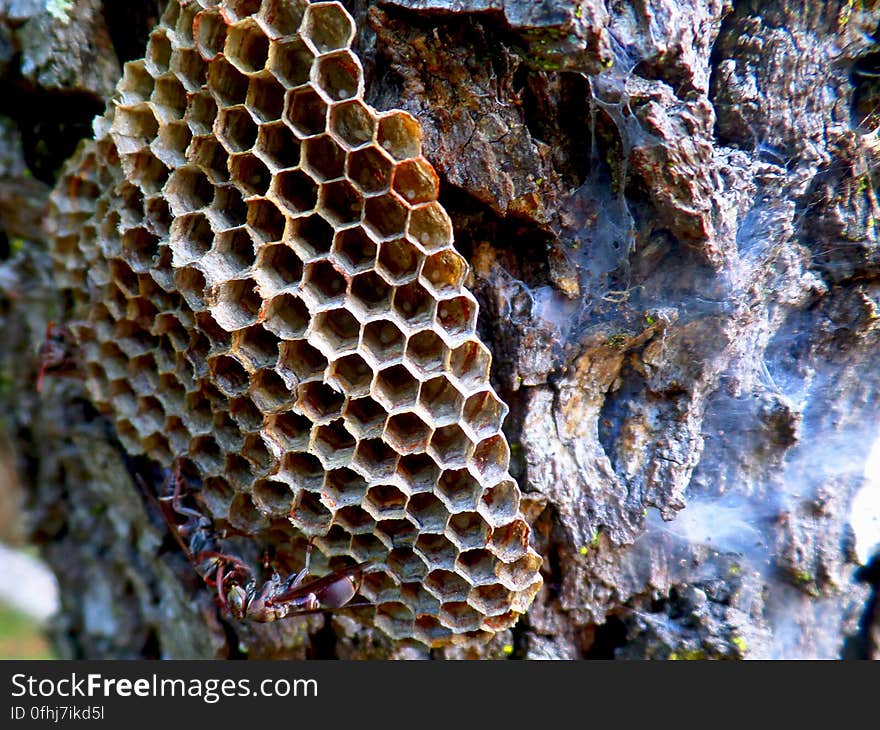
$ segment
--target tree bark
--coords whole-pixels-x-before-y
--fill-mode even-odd
[[[226,621],[137,481],[157,471],[145,459],[129,457],[76,378],[48,377],[37,393],[37,346],[65,306],[53,281],[41,224],[46,197],[61,167],[113,91],[124,61],[140,57],[163,3],[153,0],[124,3],[0,0],[0,140],[0,410],[13,464],[26,491],[27,530],[57,574],[63,603],[50,632],[61,657],[613,658],[877,658],[880,644],[878,548],[880,515],[879,245],[880,49],[877,3],[724,0],[605,3],[588,0],[346,0],[359,29],[355,43],[366,72],[367,101],[379,110],[404,108],[422,123],[424,152],[442,179],[440,200],[454,221],[457,248],[472,264],[470,286],[480,300],[479,332],[493,353],[492,384],[512,410],[505,426],[536,549],[544,558],[544,587],[525,618],[482,648],[430,650],[402,645],[342,614],[257,626]],[[874,472],[865,469],[874,446]]]

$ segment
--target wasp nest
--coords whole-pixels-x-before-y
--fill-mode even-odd
[[[421,127],[402,111],[379,113],[363,102],[363,69],[349,48],[356,28],[340,3],[301,0],[172,1],[150,37],[145,59],[127,64],[109,111],[95,123],[96,135],[69,164],[52,197],[51,226],[57,270],[74,297],[77,336],[86,364],[88,386],[95,402],[114,415],[123,445],[169,465],[182,454],[197,465],[202,475],[202,500],[215,520],[255,533],[262,520],[289,520],[302,535],[315,538],[318,564],[371,561],[360,592],[375,605],[375,624],[389,635],[439,645],[486,637],[512,625],[528,607],[540,585],[540,558],[529,546],[530,529],[519,510],[520,490],[508,474],[509,447],[500,429],[507,410],[489,383],[490,354],[474,333],[478,304],[463,284],[467,262],[454,250],[451,220],[437,201],[438,176],[420,152]]]

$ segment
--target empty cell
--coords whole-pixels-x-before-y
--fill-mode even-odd
[[[329,376],[335,380],[346,394],[351,397],[363,396],[368,394],[373,375],[372,371],[363,358],[356,354],[350,354],[334,362],[331,366]]]
[[[470,440],[458,425],[454,424],[436,429],[431,440],[431,453],[443,464],[447,467],[463,466],[474,449]]]
[[[117,287],[128,297],[137,296],[139,292],[139,284],[137,276],[132,270],[128,263],[119,259],[113,259],[110,263],[110,276]]]
[[[399,595],[396,583],[392,579],[388,574],[380,570],[375,570],[364,574],[362,578],[360,593],[371,602],[376,603],[386,600],[390,600]]]
[[[271,332],[283,339],[292,339],[304,336],[310,317],[308,309],[303,301],[298,297],[290,293],[283,293],[271,299],[265,313],[264,326]]]
[[[154,257],[158,254],[159,239],[144,228],[129,229],[122,235],[122,248],[125,257],[136,270],[145,270],[152,266]]]
[[[456,571],[473,585],[483,585],[494,584],[496,580],[495,569],[498,562],[486,549],[477,549],[460,553],[455,562]]]
[[[261,4],[260,0],[227,0],[225,6],[225,10],[231,20],[242,20],[257,13],[260,9]]]
[[[341,507],[336,513],[335,518],[335,522],[352,535],[369,534],[373,532],[375,525],[375,521],[367,512],[357,505]]]
[[[212,310],[214,315],[223,328],[229,331],[236,330],[254,323],[262,307],[263,301],[257,289],[256,282],[248,278],[221,283],[217,288],[217,301]]]
[[[462,469],[458,470],[446,470],[440,478],[438,494],[451,512],[455,513],[474,510],[478,508],[479,502],[482,492],[482,486],[467,470]]]
[[[466,391],[484,384],[488,379],[491,356],[485,346],[477,340],[469,340],[453,350],[450,356],[450,369],[453,374],[464,386]]]
[[[334,468],[346,465],[354,454],[356,443],[355,438],[347,431],[343,419],[338,419],[330,423],[314,428],[314,450],[327,468]]]
[[[163,122],[168,123],[182,119],[187,109],[187,93],[182,84],[173,76],[169,75],[156,80],[151,97],[155,110]]]
[[[250,153],[240,153],[233,155],[230,159],[230,173],[233,180],[244,190],[246,195],[264,196],[268,192],[272,178],[271,174],[265,164],[257,157]]]
[[[395,238],[403,234],[406,224],[407,210],[403,203],[392,193],[369,198],[364,201],[363,222],[381,238]]]
[[[484,480],[492,483],[497,482],[507,476],[510,455],[507,440],[500,434],[486,439],[477,444],[474,453],[471,469]]]
[[[407,499],[406,495],[397,487],[393,485],[374,485],[369,488],[363,506],[376,520],[398,519],[403,517]]]
[[[263,125],[259,131],[256,147],[256,152],[271,166],[279,170],[294,167],[300,163],[300,143],[287,126],[280,122],[275,123]]]
[[[109,388],[109,397],[111,402],[118,413],[127,417],[131,417],[136,413],[137,407],[137,399],[135,393],[125,380],[117,380],[110,383]]]
[[[229,181],[228,162],[228,153],[214,137],[196,137],[189,149],[188,154],[192,163],[200,167],[205,171],[212,183],[220,184]]]
[[[237,451],[241,448],[243,441],[242,432],[228,414],[224,412],[215,414],[213,429],[213,433],[224,452]]]
[[[392,304],[394,312],[403,320],[412,327],[421,327],[430,324],[434,312],[435,300],[417,281],[397,288],[394,292]]]
[[[200,212],[178,216],[172,223],[170,234],[170,245],[174,253],[176,267],[197,260],[209,252],[213,244],[214,235],[206,216]]]
[[[164,334],[175,350],[181,352],[185,350],[189,342],[189,336],[186,330],[179,320],[172,314],[163,314],[156,318],[152,333],[156,335]]]
[[[339,178],[344,174],[345,160],[345,151],[329,136],[323,134],[303,141],[302,146],[304,164],[315,179],[321,181]]]
[[[347,180],[339,180],[323,184],[320,194],[320,204],[324,213],[331,221],[340,226],[356,222],[360,220],[363,204],[363,200],[359,192]]]
[[[499,432],[507,411],[506,405],[501,402],[493,390],[483,390],[469,397],[465,405],[464,412],[465,423],[477,440],[489,437]]]
[[[225,275],[230,276],[239,274],[250,268],[255,263],[254,245],[248,232],[243,226],[232,229],[228,229],[216,235],[214,245],[214,250],[217,255],[216,257],[223,266]]]
[[[257,73],[265,67],[268,58],[269,40],[256,23],[251,20],[236,25],[228,29],[224,53],[227,59],[245,73]]]
[[[263,422],[263,416],[251,399],[243,396],[233,399],[229,404],[230,415],[243,430],[252,431],[259,429]]]
[[[378,263],[378,269],[392,284],[404,284],[413,280],[417,275],[423,255],[415,246],[404,238],[400,238],[383,242],[380,247]]]
[[[315,382],[307,382],[298,386],[298,397],[297,405],[301,411],[316,423],[327,423],[340,417],[345,399],[343,395],[325,383]]]
[[[401,365],[394,365],[379,372],[376,377],[374,390],[376,399],[382,403],[390,410],[396,410],[402,408],[410,408],[415,406],[419,388],[419,383],[408,369]]]
[[[283,214],[272,201],[265,199],[253,199],[246,203],[248,225],[257,240],[265,242],[280,241],[283,237],[286,220]]]
[[[180,453],[188,450],[192,436],[183,424],[182,420],[177,417],[169,417],[166,422],[164,430],[168,438],[169,447],[173,453]]]
[[[225,351],[231,346],[231,336],[228,330],[220,326],[214,318],[208,312],[200,312],[195,315],[196,324],[196,328],[208,337],[211,344],[212,349],[216,351]]]
[[[378,438],[384,429],[387,413],[384,408],[368,396],[350,400],[346,406],[344,414],[349,430],[361,439]]]
[[[515,482],[510,479],[504,479],[493,487],[486,489],[481,497],[478,509],[493,526],[503,525],[514,519],[519,511],[520,492]],[[504,533],[498,530],[499,535]]]
[[[377,139],[379,145],[397,161],[418,157],[421,152],[421,131],[418,121],[408,113],[397,110],[381,116],[378,122]]]
[[[175,26],[178,43],[182,45],[192,45],[194,38],[193,39],[194,20],[196,15],[200,9],[199,5],[195,3],[186,4],[180,3],[180,9],[177,17]]]
[[[279,346],[279,371],[289,383],[294,384],[310,380],[318,380],[323,379],[324,373],[328,365],[326,358],[314,347],[305,340],[296,340],[288,342],[282,342]]]
[[[325,479],[324,490],[336,508],[360,503],[366,492],[367,486],[366,480],[360,475],[348,468],[338,468],[327,471]]]
[[[492,531],[491,528],[477,512],[465,512],[452,515],[447,525],[445,535],[461,550],[485,548]]]
[[[380,320],[368,323],[364,328],[363,345],[365,349],[378,364],[397,360],[402,356],[404,351],[405,337],[399,328],[391,322]]]
[[[120,101],[122,105],[127,106],[135,105],[149,98],[154,88],[154,80],[147,70],[143,62],[131,62],[124,65],[122,79],[119,84]]]
[[[156,461],[162,462],[166,462],[172,458],[172,454],[168,439],[164,433],[154,432],[143,439],[143,452],[150,458]]]
[[[213,380],[226,396],[233,397],[241,395],[247,390],[249,383],[248,373],[242,364],[236,359],[226,354],[207,359]]]
[[[509,563],[523,556],[526,552],[528,545],[530,529],[523,519],[515,519],[507,524],[494,528],[491,541],[489,546],[493,553],[499,557],[503,562]]]
[[[340,354],[344,351],[351,350],[357,347],[360,331],[360,325],[353,315],[344,309],[336,309],[316,315],[313,333],[314,344],[335,356]]]
[[[273,75],[287,87],[295,87],[306,83],[309,79],[311,69],[315,56],[300,37],[293,37],[272,42],[269,54],[268,68]]]
[[[151,433],[161,430],[165,420],[165,411],[160,401],[156,398],[152,396],[138,398],[136,408],[137,414],[136,418],[132,419],[136,424],[142,433]]]
[[[229,523],[235,528],[242,531],[246,534],[254,534],[269,527],[268,519],[256,508],[249,494],[238,493],[233,497],[229,509]]]
[[[185,360],[191,365],[192,375],[194,379],[196,377],[201,378],[208,375],[206,358],[210,348],[210,342],[207,337],[200,333],[195,331],[191,333],[191,340],[190,345],[185,354]]]
[[[249,212],[249,206],[244,200],[241,192],[235,185],[227,184],[216,186],[214,200],[211,211],[218,229],[235,227],[244,225],[247,220]]]
[[[196,16],[194,22],[194,45],[202,57],[207,61],[212,59],[223,50],[225,44],[227,31],[227,24],[216,10],[205,10]]]
[[[296,219],[293,223],[292,236],[294,246],[304,260],[308,260],[324,256],[330,252],[334,235],[333,229],[327,221],[317,214]]]
[[[244,106],[239,106],[220,110],[215,127],[216,133],[219,139],[230,153],[248,151],[256,142],[258,129],[256,124]]]
[[[169,175],[169,168],[154,155],[150,148],[144,148],[135,154],[129,155],[130,173],[129,178],[145,195],[156,195],[160,193]],[[139,209],[138,214],[143,212]]]
[[[242,104],[246,101],[249,79],[225,59],[221,57],[214,60],[208,68],[208,85],[220,105],[231,106]]]
[[[208,79],[208,65],[196,50],[181,48],[171,57],[171,69],[189,92],[196,92],[203,88]]]
[[[447,349],[441,338],[432,330],[424,330],[413,335],[407,342],[406,353],[407,359],[418,372],[423,375],[430,375],[444,372],[447,359]]]
[[[252,491],[254,501],[259,510],[273,516],[282,516],[287,514],[290,510],[294,495],[289,485],[283,482],[273,480],[261,479],[254,483]]]
[[[420,557],[413,552],[410,547],[395,547],[387,556],[385,563],[393,578],[403,583],[421,582],[428,573],[427,567]],[[383,525],[377,525],[377,530],[382,529]]]
[[[178,167],[186,164],[186,152],[192,138],[188,125],[182,122],[164,125],[159,131],[156,139],[151,143],[150,148],[154,155],[169,167]]]
[[[349,149],[357,148],[371,141],[375,131],[375,121],[373,115],[365,104],[359,98],[333,105],[330,111],[330,118],[329,127],[332,134]]]
[[[241,455],[249,461],[258,474],[266,472],[273,464],[273,458],[271,453],[261,437],[261,436],[254,434],[246,437],[245,442],[242,448]]]
[[[250,395],[255,404],[265,413],[275,413],[287,409],[292,405],[293,395],[280,375],[273,370],[267,369],[257,370],[252,377]]]
[[[333,251],[337,259],[349,273],[357,273],[369,270],[374,266],[376,259],[377,246],[362,227],[356,226],[337,231],[334,238]]]
[[[314,299],[317,305],[323,307],[328,305],[341,304],[345,296],[347,285],[346,277],[327,260],[318,260],[306,265],[305,269],[303,289]]]
[[[111,129],[120,137],[119,141],[120,153],[129,154],[135,152],[141,147],[147,145],[156,136],[159,124],[148,104],[142,102],[136,106],[117,106]]]
[[[266,246],[260,252],[257,273],[261,281],[261,286],[265,280],[271,289],[279,291],[288,287],[297,287],[301,281],[303,270],[303,263],[289,245],[282,243]]]
[[[326,127],[327,105],[319,95],[310,87],[292,89],[287,92],[285,104],[284,119],[297,135],[303,138],[323,133]]]
[[[424,584],[426,589],[443,603],[465,601],[472,590],[471,585],[460,576],[449,570],[437,569],[431,571],[425,579]]]
[[[466,603],[460,602],[447,603],[442,606],[438,616],[441,623],[457,632],[468,631],[474,631],[478,629],[482,623],[483,617],[479,612]]]
[[[204,481],[202,489],[200,493],[200,497],[208,508],[213,514],[224,515],[228,514],[235,492],[227,480],[221,477],[210,477]]]
[[[353,182],[366,194],[372,194],[384,192],[388,189],[392,171],[393,162],[384,153],[374,146],[369,146],[349,153],[347,163],[347,172],[349,179]]]
[[[455,562],[458,551],[453,544],[442,535],[423,533],[418,538],[414,547],[415,552],[421,556],[431,571],[439,569],[452,570]]]
[[[319,57],[315,77],[315,81],[328,97],[335,101],[344,101],[360,95],[362,91],[362,71],[359,60],[350,51],[346,50]]]
[[[186,119],[193,134],[200,135],[208,135],[212,133],[214,122],[217,116],[218,110],[216,102],[212,96],[205,92],[192,94],[189,98],[188,107],[186,115]]]
[[[428,256],[423,266],[422,273],[422,278],[433,292],[441,296],[446,296],[458,292],[462,287],[467,269],[467,265],[463,258],[453,250],[449,249]]]
[[[434,426],[447,426],[459,420],[464,402],[464,398],[450,381],[446,377],[441,375],[422,384],[419,399],[419,403],[431,417]]]
[[[273,192],[278,201],[293,215],[298,215],[313,210],[317,202],[317,185],[313,179],[302,170],[288,170],[276,175],[273,182]]]
[[[415,241],[419,243],[426,252],[430,254],[437,251],[451,246],[453,238],[451,220],[443,208],[437,203],[430,203],[414,209],[410,211],[406,227],[407,234]]]
[[[203,473],[213,475],[221,475],[225,460],[224,455],[222,450],[212,435],[198,437],[193,439],[190,446],[190,456],[195,463],[199,466]]]
[[[371,532],[362,532],[353,536],[351,542],[351,552],[356,560],[380,564],[387,553],[387,549],[381,541]]]
[[[308,447],[312,424],[306,416],[289,411],[284,413],[269,416],[266,423],[265,434],[286,451],[305,451]]]
[[[444,645],[450,634],[450,630],[441,624],[438,618],[434,615],[422,614],[417,617],[415,621],[413,637],[425,644],[431,647]]]
[[[127,359],[127,355],[122,351],[116,342],[111,341],[100,344],[100,358],[105,370],[111,378],[124,377]]]
[[[431,165],[423,158],[408,160],[395,167],[393,179],[393,189],[406,201],[412,205],[430,202],[437,199],[439,187],[439,178]]]
[[[417,414],[410,412],[404,412],[390,416],[387,423],[384,438],[399,454],[406,455],[422,451],[427,447],[431,434],[431,429]]]
[[[323,554],[328,557],[341,556],[347,556],[349,553],[349,549],[351,537],[341,526],[334,524],[326,535],[319,537],[315,540],[315,544]]]
[[[378,438],[361,441],[357,446],[353,466],[373,480],[385,477],[391,477],[396,471],[398,460],[398,453],[388,444]]]
[[[336,50],[347,48],[353,39],[355,31],[354,22],[342,6],[335,2],[322,2],[309,5],[306,10],[301,33],[307,38],[319,53],[326,53]]]
[[[419,533],[417,527],[408,519],[385,519],[378,522],[376,526],[376,534],[390,549],[412,547]],[[410,551],[409,555],[421,564],[421,577],[425,575],[424,565],[419,558]],[[401,573],[394,573],[400,578]]]
[[[382,278],[373,271],[369,271],[352,277],[351,286],[351,301],[367,316],[385,313],[390,309],[390,304],[392,289]],[[390,340],[389,345],[395,344],[396,338],[390,330],[386,336]],[[378,351],[374,350],[374,354],[378,355]]]
[[[298,31],[306,8],[308,4],[305,0],[264,0],[261,10],[258,16],[264,27],[268,30],[271,37],[275,38],[294,34]]]
[[[250,80],[246,104],[248,108],[255,117],[262,122],[272,122],[280,119],[283,110],[285,89],[272,75],[265,73]]]
[[[406,509],[408,516],[418,525],[420,532],[442,532],[445,528],[448,517],[448,513],[443,503],[432,494],[426,492],[412,495]]]
[[[146,67],[152,75],[158,76],[168,71],[172,51],[172,47],[164,28],[157,28],[151,33],[147,47],[145,63]]]
[[[204,174],[199,170],[193,167],[186,167],[175,170],[171,175],[165,189],[173,214],[179,216],[207,207],[211,203],[214,193],[214,187]]]
[[[399,474],[404,480],[407,488],[411,494],[434,491],[440,474],[440,469],[431,457],[424,453],[402,455],[398,467]]]

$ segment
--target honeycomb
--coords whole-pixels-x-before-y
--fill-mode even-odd
[[[360,592],[372,604],[370,620],[390,637],[437,646],[483,640],[510,626],[526,611],[540,586],[540,558],[529,545],[530,528],[520,511],[520,490],[508,473],[509,447],[500,428],[508,410],[489,384],[490,353],[475,334],[478,304],[464,285],[467,263],[454,249],[451,220],[438,202],[438,175],[422,155],[419,122],[401,110],[379,113],[363,101],[363,68],[350,48],[356,27],[340,3],[297,0],[172,0],[150,37],[145,59],[127,63],[109,109],[95,124],[95,134],[69,162],[51,198],[49,226],[60,284],[72,291],[74,333],[82,353],[89,392],[97,405],[114,417],[123,446],[169,466],[182,455],[198,466],[202,495],[212,520],[256,536],[268,521],[288,520],[297,535],[313,539],[319,566],[370,561]]]

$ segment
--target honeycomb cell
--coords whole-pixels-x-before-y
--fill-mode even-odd
[[[135,105],[150,97],[154,87],[154,80],[143,63],[132,62],[124,65],[123,76],[118,87],[121,103],[125,105]]]
[[[374,388],[374,397],[390,411],[394,411],[415,406],[419,390],[419,383],[408,369],[401,365],[393,365],[377,373]]]
[[[288,91],[285,102],[284,120],[298,136],[304,138],[323,133],[326,127],[327,115],[327,104],[312,88],[306,87]]]
[[[339,524],[333,524],[327,534],[316,539],[315,544],[321,552],[329,558],[349,555],[349,550],[351,539],[350,535]]]
[[[306,140],[302,143],[304,165],[315,180],[322,181],[337,179],[343,176],[345,164],[345,151],[328,135],[323,134]]]
[[[298,287],[302,280],[303,270],[303,264],[292,248],[284,243],[265,246],[260,251],[256,274],[260,283],[261,291],[270,291],[276,293],[288,288]]]
[[[410,211],[406,226],[406,231],[409,237],[420,244],[426,253],[430,254],[441,249],[447,248],[452,245],[452,225],[448,215],[438,203],[428,203]]]
[[[225,12],[232,21],[243,20],[257,13],[260,9],[261,4],[260,0],[226,0],[225,5]]]
[[[194,139],[187,153],[193,163],[204,170],[213,184],[221,184],[229,181],[228,164],[228,154],[224,148],[215,138],[199,136]]]
[[[309,40],[318,53],[328,53],[336,50],[348,48],[353,40],[355,30],[353,22],[343,7],[338,2],[321,2],[310,4],[306,9],[302,27],[302,35]]]
[[[471,585],[460,576],[449,570],[437,569],[430,572],[426,577],[424,584],[426,589],[439,600],[443,603],[464,602],[472,591]]]
[[[379,563],[387,552],[387,550],[382,542],[373,534],[375,530],[374,523],[369,532],[363,530],[361,533],[353,535],[350,545],[351,554],[357,561],[364,562]]]
[[[452,351],[450,357],[450,369],[452,373],[462,384],[464,390],[468,391],[488,381],[488,373],[491,356],[484,346],[476,341],[472,340],[462,344]]]
[[[315,423],[327,423],[340,417],[345,397],[327,384],[316,382],[307,382],[299,386],[299,397],[297,403],[299,409]]]
[[[292,406],[293,394],[289,389],[284,379],[274,370],[262,369],[253,374],[249,393],[253,401],[263,413],[278,413]]]
[[[389,445],[379,438],[360,440],[356,448],[352,466],[366,475],[371,479],[378,479],[391,477],[396,472],[398,457],[398,453]]]
[[[337,508],[342,507],[361,504],[366,494],[367,482],[362,476],[350,469],[345,467],[328,470],[323,489],[327,496]]]
[[[262,198],[252,198],[245,203],[246,221],[250,230],[257,241],[267,242],[280,241],[284,236],[286,220],[284,215],[272,201]]]
[[[466,272],[466,264],[460,255],[452,250],[444,250],[427,257],[422,268],[422,279],[435,296],[446,298],[452,294],[457,293],[461,290]]]
[[[466,603],[458,602],[450,602],[442,605],[438,618],[442,624],[459,632],[473,631],[479,628],[484,617],[476,610]]]
[[[150,144],[150,149],[154,155],[168,167],[177,167],[185,165],[187,160],[186,155],[187,150],[192,140],[192,136],[186,123],[180,122],[166,125],[158,131],[157,138]]]
[[[328,372],[328,377],[337,383],[340,387],[349,397],[356,398],[369,395],[373,374],[368,364],[358,354],[350,354],[332,363]]]
[[[212,134],[213,126],[218,113],[218,109],[216,101],[209,94],[203,92],[190,95],[186,115],[186,120],[193,134],[200,135],[207,135]]]
[[[527,523],[520,519],[516,519],[507,524],[493,529],[491,542],[489,546],[492,552],[504,562],[509,563],[521,557],[525,553],[528,546],[529,530]]]
[[[315,57],[304,41],[299,37],[292,37],[283,39],[272,43],[270,48],[268,66],[271,73],[283,84],[288,88],[303,85],[309,80],[310,72]]]
[[[507,472],[509,461],[509,448],[505,438],[499,434],[486,439],[476,445],[470,469],[485,481],[492,483],[503,479]]]
[[[279,337],[288,340],[304,336],[310,320],[308,309],[302,299],[291,293],[283,293],[271,299],[266,310],[264,322],[266,329]]]
[[[497,563],[491,553],[484,549],[477,549],[459,553],[455,563],[456,571],[473,585],[489,585],[495,582],[495,567]]]
[[[230,228],[242,225],[247,221],[249,210],[249,204],[245,202],[240,191],[236,186],[229,184],[225,185],[218,185],[215,189],[215,197],[210,213],[217,229]]]
[[[345,276],[334,267],[328,260],[317,260],[306,265],[303,280],[303,292],[313,300],[316,308],[323,308],[340,305],[345,297],[347,285]]]
[[[441,534],[422,533],[417,540],[413,550],[424,560],[430,571],[435,571],[439,569],[453,570],[459,550]]]
[[[247,371],[237,359],[227,355],[221,355],[208,360],[213,380],[221,390],[229,397],[234,397],[244,394],[249,384],[249,379]]]
[[[408,361],[421,376],[425,377],[446,371],[447,349],[443,341],[434,331],[429,329],[418,332],[409,339],[406,346],[406,356]]]
[[[393,178],[393,190],[405,200],[412,205],[434,201],[438,198],[439,178],[431,165],[422,158],[406,160],[395,168]]]
[[[159,76],[167,72],[170,68],[170,62],[172,54],[172,46],[165,30],[161,28],[157,28],[150,35],[145,62],[145,66],[148,72],[153,76]]]
[[[232,155],[229,165],[231,175],[248,196],[265,196],[270,188],[270,184],[274,184],[272,176],[265,164],[256,155],[247,152]]]
[[[394,312],[412,328],[420,328],[429,325],[433,318],[436,302],[426,289],[417,282],[413,282],[395,289],[392,304]],[[439,304],[441,308],[444,303]]]
[[[409,500],[406,511],[408,515],[418,527],[421,532],[442,532],[445,528],[449,516],[445,505],[431,493],[424,492],[412,496]]]
[[[364,509],[376,520],[399,519],[403,517],[407,499],[406,495],[397,487],[393,485],[380,484],[369,487],[363,505]]]
[[[376,315],[386,314],[390,309],[392,289],[382,278],[373,271],[369,271],[352,277],[350,301],[365,318],[371,318]],[[389,340],[388,344],[393,346],[396,338],[393,332],[380,328],[379,333],[385,332],[384,338],[379,338]]]
[[[154,257],[158,255],[159,243],[159,238],[151,233],[146,228],[127,229],[122,238],[122,246],[123,254],[135,270],[144,271],[150,268],[153,264]]]
[[[222,52],[226,41],[227,25],[218,12],[211,10],[199,12],[194,21],[194,40],[196,48],[204,60],[209,61]]]
[[[389,282],[396,285],[405,284],[414,280],[422,263],[422,255],[405,237],[381,243],[377,269]]]
[[[283,516],[289,513],[294,496],[289,485],[283,482],[263,479],[254,483],[252,492],[254,501],[259,510],[273,516]]]
[[[226,277],[236,276],[251,268],[255,262],[254,245],[252,240],[245,227],[223,230],[214,237],[214,252],[213,263],[215,268],[218,266],[222,267],[223,273]]]
[[[412,116],[402,111],[396,111],[380,116],[378,121],[377,136],[377,141],[395,160],[400,161],[418,157],[421,151],[421,132],[419,124]]]
[[[331,353],[337,356],[357,348],[360,331],[360,325],[355,317],[347,309],[335,309],[315,315],[313,332],[309,339],[317,347],[326,353]]]
[[[246,100],[249,81],[247,76],[237,69],[225,59],[220,57],[209,66],[208,73],[208,84],[218,104],[225,106],[243,105]]]
[[[361,584],[361,593],[370,601],[374,603],[380,603],[386,600],[390,597],[398,595],[398,588],[396,583],[388,574],[383,571],[373,571],[364,574]]]
[[[237,152],[243,152],[252,148],[256,142],[258,130],[256,124],[247,110],[242,106],[222,110],[219,114],[215,126],[215,130],[218,137],[230,154]]]
[[[349,274],[355,274],[373,269],[376,261],[377,246],[362,227],[354,226],[335,232],[332,250],[337,261],[341,263]]]
[[[462,512],[451,516],[445,530],[445,535],[462,551],[486,547],[492,529],[477,512]]]
[[[520,491],[512,479],[504,479],[496,485],[485,490],[480,499],[478,510],[495,528],[508,523],[516,517],[519,512]]]
[[[306,490],[314,493],[319,492],[322,486],[324,477],[324,470],[319,460],[311,454],[289,453],[285,455],[282,471],[298,489]]]
[[[407,210],[404,204],[393,194],[387,194],[376,197],[367,198],[364,202],[363,223],[375,233],[378,238],[395,238],[404,232],[407,215]]]
[[[355,187],[345,180],[339,180],[327,183],[322,186],[319,198],[324,214],[337,226],[343,226],[350,223],[354,223],[360,220],[363,204],[363,200]]]
[[[282,342],[279,347],[279,357],[278,370],[289,383],[294,384],[311,380],[322,380],[328,362],[321,352],[304,340],[295,340],[288,342]]]
[[[310,439],[312,422],[305,416],[289,411],[287,412],[273,415],[268,418],[265,428],[265,434],[284,450],[289,451],[307,451]]]
[[[292,35],[298,31],[308,3],[304,0],[264,0],[258,18],[271,37],[276,38]]]
[[[256,153],[271,167],[276,171],[283,169],[292,168],[298,165],[300,161],[300,143],[287,126],[279,122],[264,124],[260,128],[255,149]]]
[[[156,80],[151,97],[154,110],[162,123],[170,123],[182,119],[187,109],[187,93],[185,88],[172,74]]]
[[[231,400],[229,410],[231,416],[242,429],[249,431],[254,431],[259,429],[263,421],[263,416],[252,400],[246,397],[240,397]]]
[[[363,73],[358,60],[350,51],[345,50],[323,56],[318,59],[314,81],[327,97],[335,101],[344,101],[363,94],[362,79]]]
[[[403,639],[413,635],[414,616],[411,610],[402,603],[395,602],[381,604],[376,611],[375,623],[379,628],[392,638]]]
[[[171,175],[165,189],[172,212],[176,216],[182,216],[188,213],[200,210],[210,205],[214,195],[214,187],[201,170],[189,167],[183,167],[174,171]]]
[[[292,170],[279,173],[272,182],[274,195],[280,204],[286,208],[289,213],[295,216],[313,210],[317,202],[318,187],[315,181],[302,170]]]
[[[326,468],[330,469],[344,466],[348,464],[353,456],[357,440],[347,431],[343,418],[321,426],[314,427],[314,450]]]
[[[437,494],[443,500],[450,512],[455,513],[477,509],[482,490],[481,484],[470,474],[464,469],[445,471],[441,477]]]
[[[294,247],[304,261],[326,256],[331,250],[334,232],[329,223],[318,214],[296,219],[292,228],[292,238]]]
[[[234,280],[221,284],[217,289],[217,302],[212,309],[217,320],[225,330],[236,330],[254,323],[260,311],[263,301],[257,290],[256,282],[251,279]]]
[[[363,102],[357,99],[334,105],[330,110],[329,123],[329,130],[347,149],[352,150],[372,141],[375,131],[375,121],[368,108]]]
[[[351,535],[356,536],[364,534],[372,536],[372,533],[375,527],[375,521],[367,512],[357,505],[341,507],[336,513],[335,518],[335,522]]]
[[[254,20],[248,20],[232,26],[228,30],[224,53],[226,58],[236,67],[245,74],[257,73],[265,67],[268,59],[269,40]]]
[[[427,569],[421,558],[408,547],[395,547],[387,556],[385,564],[393,578],[401,583],[410,583],[422,581],[428,573]],[[381,530],[381,523],[377,528]],[[428,597],[420,599],[423,601]]]
[[[348,178],[367,195],[388,191],[393,166],[393,162],[376,147],[370,146],[349,153],[346,165]],[[402,221],[405,209],[398,205],[391,209]],[[377,219],[381,218],[383,211],[383,206],[379,205],[373,214]],[[395,223],[395,227],[401,224]]]
[[[355,434],[357,438],[362,440],[376,438],[382,435],[387,417],[387,413],[383,407],[371,398],[365,397],[361,398],[352,398],[346,406],[344,415],[349,431]]]
[[[407,519],[388,519],[377,522],[376,529],[376,534],[383,543],[391,549],[406,547],[411,547],[418,535],[418,530],[413,522]]]
[[[213,435],[207,435],[194,438],[190,445],[190,455],[192,459],[203,473],[216,476],[221,474],[225,461],[222,450]]]
[[[188,92],[198,92],[205,84],[208,77],[208,66],[197,50],[192,50],[181,48],[172,59],[171,69],[177,77],[186,88]]]

